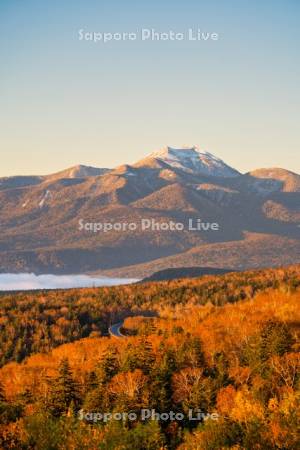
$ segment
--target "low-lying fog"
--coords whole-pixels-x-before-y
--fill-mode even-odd
[[[100,277],[98,278],[85,275],[53,275],[49,274],[41,275],[36,275],[33,273],[25,273],[13,274],[7,273],[9,274],[0,274],[0,291],[21,290],[46,289],[66,288],[85,287],[90,287],[111,286],[131,283],[139,281],[135,279],[113,278]]]

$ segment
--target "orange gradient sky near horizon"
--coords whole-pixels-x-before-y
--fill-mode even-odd
[[[124,163],[133,163],[164,146],[196,145],[214,154],[243,173],[261,167],[282,167],[300,173],[299,128],[300,92],[299,87],[300,71],[299,54],[300,32],[300,3],[293,0],[272,0],[250,2],[234,0],[205,2],[201,0],[151,2],[79,0],[54,0],[48,3],[32,0],[25,2],[3,0],[0,5],[0,19],[1,35],[0,44],[1,66],[0,70],[1,176],[39,174],[51,173],[79,164],[101,167],[114,167]],[[189,28],[218,33],[218,41],[193,42],[186,39],[179,41],[132,41],[90,42],[79,39],[79,29],[94,32],[138,32],[146,26],[162,32],[172,30],[186,34]]]

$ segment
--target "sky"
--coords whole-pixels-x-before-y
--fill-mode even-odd
[[[221,158],[242,172],[261,167],[282,167],[300,173],[299,128],[300,95],[299,85],[300,75],[299,45],[300,41],[300,0],[225,0],[150,1],[53,0],[47,2],[38,0],[0,0],[0,176],[52,173],[80,163],[100,167],[113,167],[125,163],[133,163],[163,146],[197,145]],[[106,43],[80,39],[79,29],[86,33],[137,33],[137,40],[113,40]],[[140,40],[141,29],[153,29],[160,33],[183,32],[185,40]],[[218,34],[218,40],[192,41],[186,38],[189,29]]]

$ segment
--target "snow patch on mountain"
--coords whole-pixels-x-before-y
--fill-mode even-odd
[[[200,150],[197,146],[191,147],[177,148],[167,147],[151,154],[150,157],[159,161],[161,161],[173,168],[183,170],[190,173],[203,174],[203,175],[223,177],[234,177],[239,175],[239,172],[229,166],[221,160],[221,159],[206,151]]]
[[[200,185],[195,185],[195,189],[206,196],[210,199],[219,202],[217,203],[227,204],[231,203],[233,199],[236,199],[239,194],[239,192],[235,190],[221,186],[209,184],[198,184]]]
[[[50,190],[46,190],[46,191],[43,197],[40,201],[39,203],[39,207],[42,208],[44,206],[47,199],[52,197],[52,194]]]

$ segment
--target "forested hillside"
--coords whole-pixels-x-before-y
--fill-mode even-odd
[[[195,279],[110,288],[14,294],[1,296],[1,351],[5,350],[0,371],[0,415],[1,447],[15,449],[137,449],[179,449],[183,450],[206,449],[297,449],[300,443],[298,434],[299,418],[300,357],[299,352],[300,315],[299,311],[300,289],[299,266],[289,268],[212,276]],[[128,337],[118,338],[103,336],[111,319],[120,320],[124,318],[123,331]],[[159,416],[159,420],[141,417],[142,409],[153,410],[158,414],[167,413],[169,417]],[[17,342],[23,353],[7,352]],[[171,411],[178,416],[173,420],[169,415]],[[195,420],[190,420],[190,411],[194,414]],[[151,311],[153,317],[144,317]],[[106,422],[101,415],[106,414]]]

